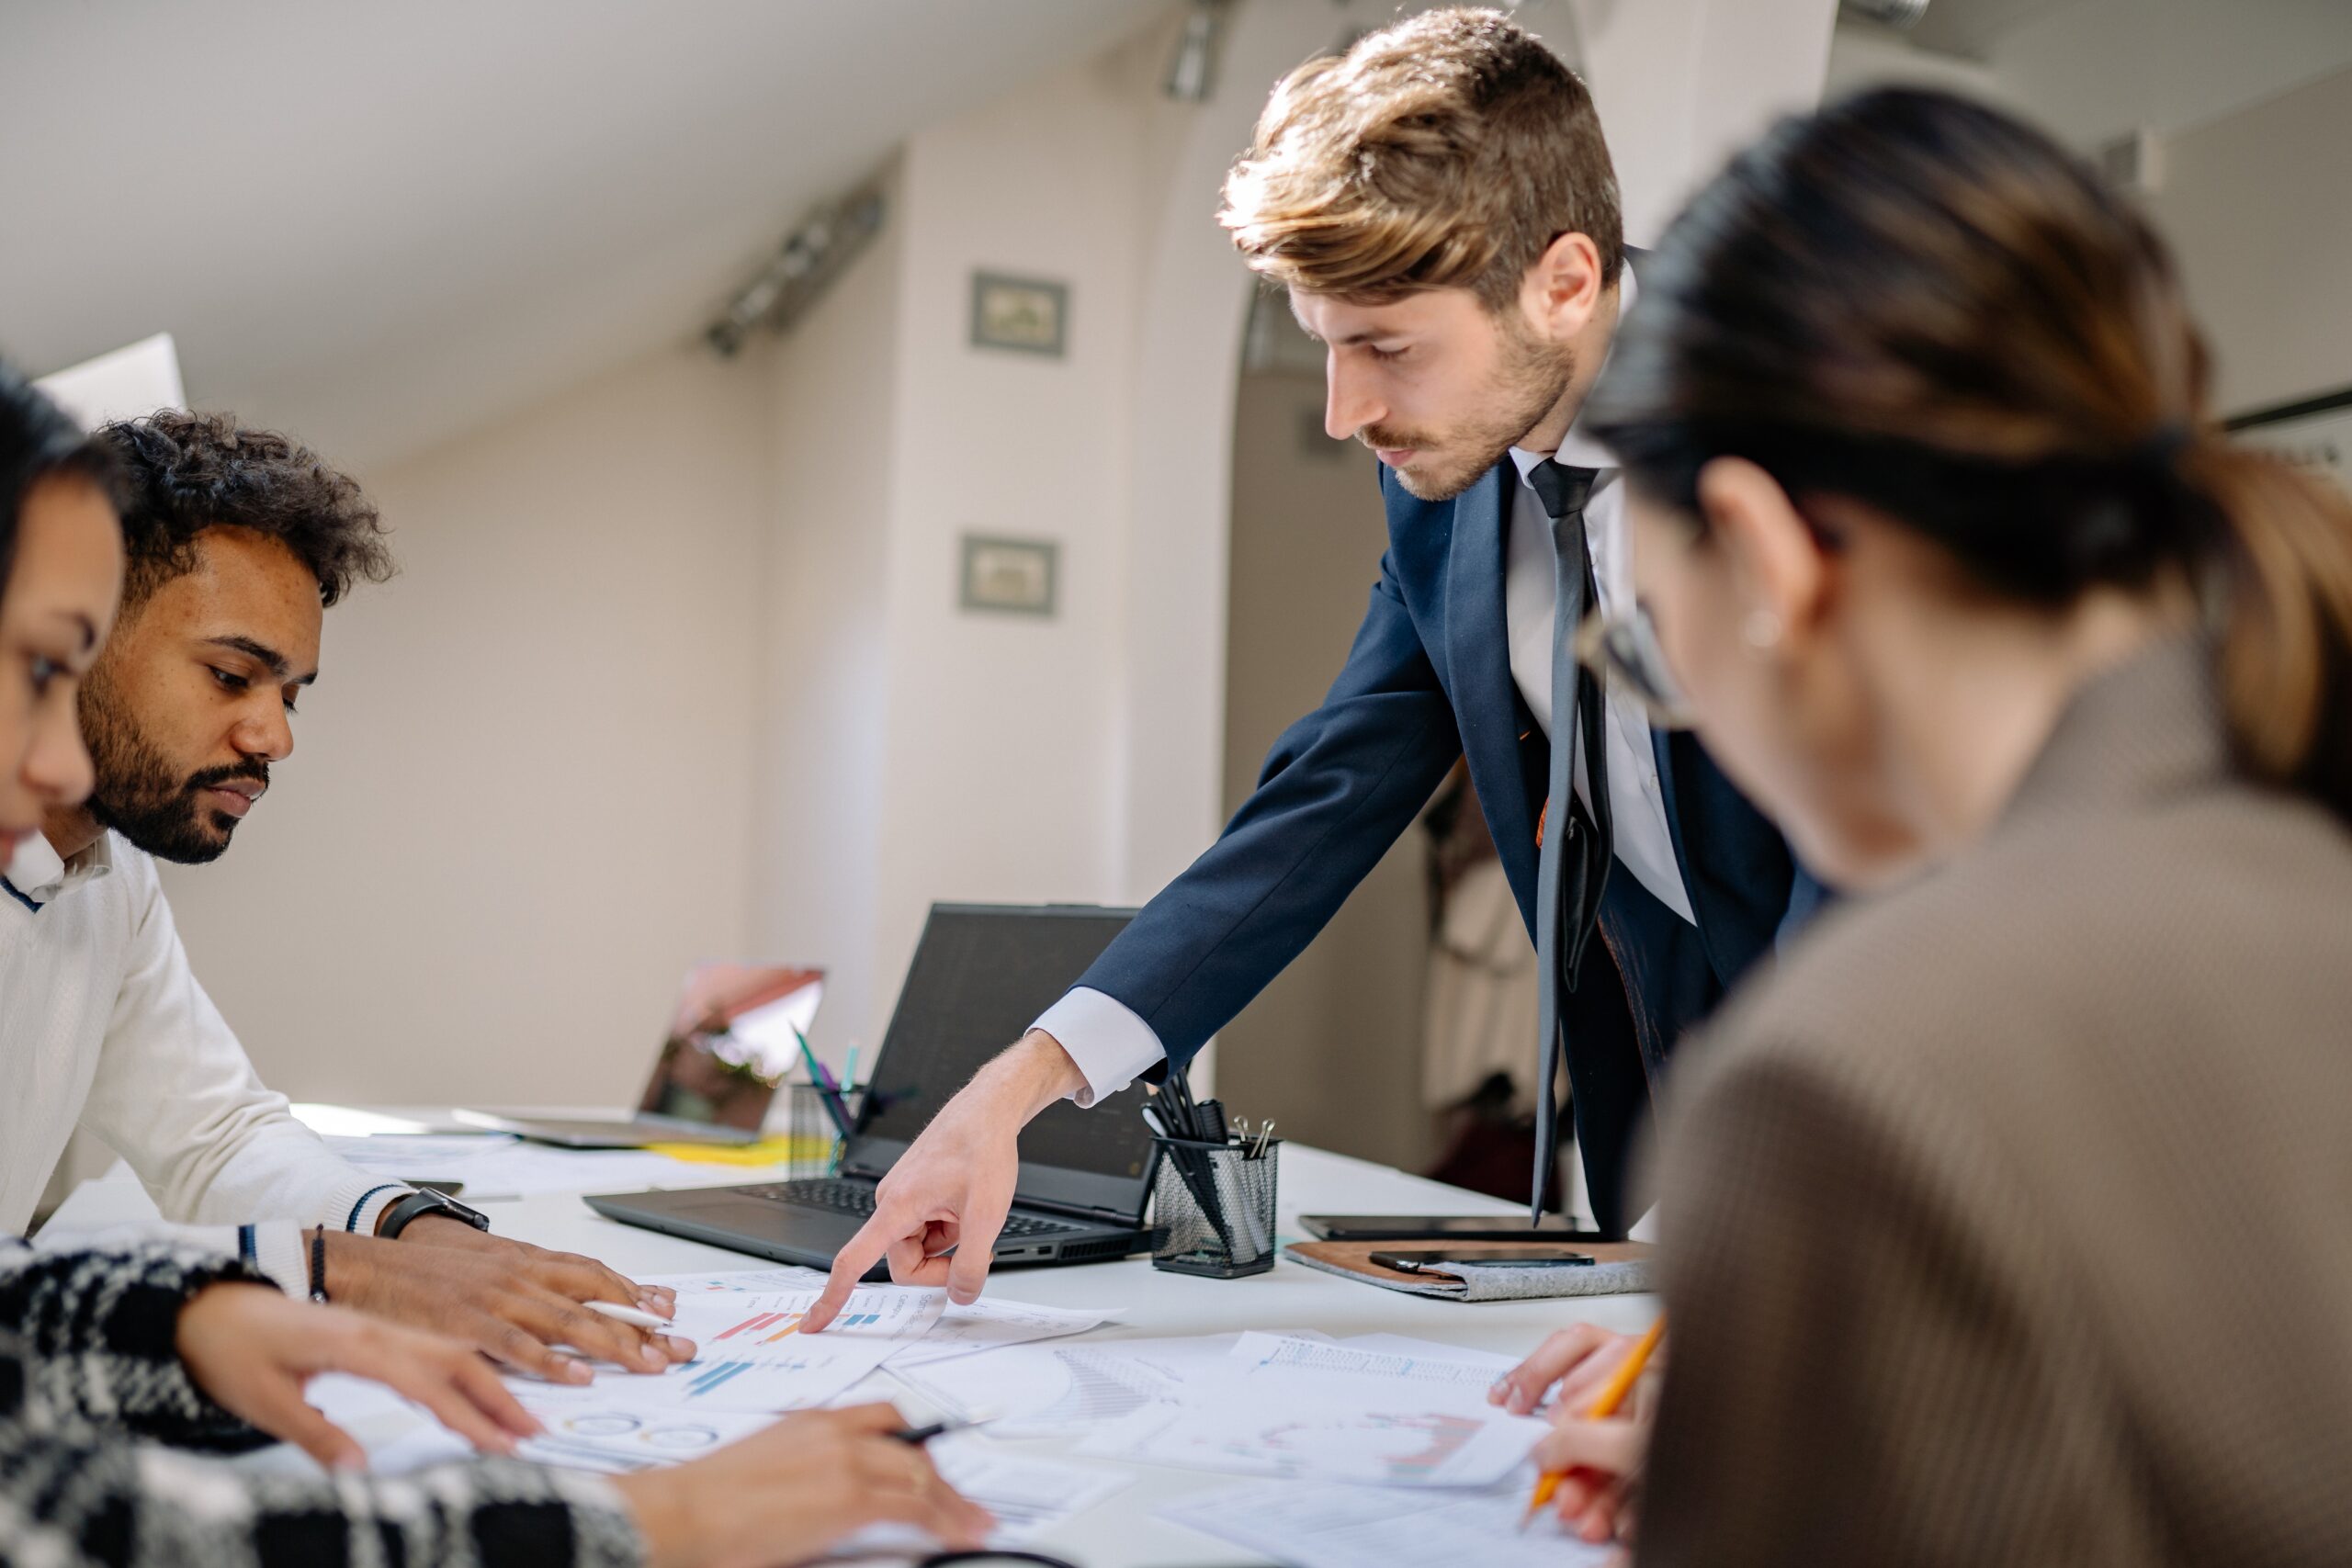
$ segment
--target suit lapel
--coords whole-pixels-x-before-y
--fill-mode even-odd
[[[1532,878],[1536,820],[1519,761],[1520,705],[1510,672],[1505,592],[1505,504],[1514,475],[1507,458],[1456,498],[1448,572],[1446,654],[1453,703],[1464,750],[1482,807],[1509,869],[1524,865]],[[1532,908],[1533,887],[1518,890],[1523,906]]]

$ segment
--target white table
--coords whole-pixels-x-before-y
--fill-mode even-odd
[[[1269,1273],[1227,1282],[1157,1271],[1139,1256],[1118,1262],[1000,1271],[989,1279],[990,1294],[1045,1304],[1123,1308],[1121,1320],[1088,1335],[1086,1340],[1215,1334],[1244,1330],[1315,1330],[1340,1338],[1382,1331],[1520,1356],[1553,1329],[1580,1320],[1630,1332],[1645,1327],[1658,1309],[1652,1295],[1473,1303],[1424,1299],[1342,1280],[1283,1259]],[[1136,1482],[1111,1500],[1031,1543],[1037,1549],[1095,1568],[1250,1563],[1264,1560],[1155,1518],[1159,1506],[1193,1492],[1233,1485],[1240,1476],[1133,1465]],[[569,1194],[481,1202],[499,1234],[599,1258],[625,1274],[644,1275],[762,1267],[767,1260],[608,1221]],[[1283,1242],[1300,1239],[1296,1215],[1303,1213],[1512,1213],[1514,1205],[1352,1158],[1290,1144],[1281,1153],[1278,1228]],[[1069,1443],[1041,1439],[1017,1446],[1042,1454],[1059,1453]],[[79,1224],[107,1217],[96,1204],[79,1204]],[[910,1398],[903,1402],[913,1419],[930,1416]],[[1075,1462],[1103,1466],[1116,1462],[1081,1455]]]

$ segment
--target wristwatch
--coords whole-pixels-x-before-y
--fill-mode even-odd
[[[406,1226],[416,1219],[428,1214],[441,1214],[459,1221],[485,1233],[491,1228],[488,1216],[433,1189],[421,1189],[400,1200],[388,1210],[377,1233],[383,1239],[396,1239]]]

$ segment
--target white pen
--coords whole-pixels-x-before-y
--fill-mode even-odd
[[[672,1326],[671,1322],[638,1308],[602,1301],[586,1301],[579,1304],[590,1311],[626,1324],[650,1331],[665,1331]]]

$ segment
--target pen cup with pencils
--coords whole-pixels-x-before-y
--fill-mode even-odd
[[[815,1083],[791,1083],[784,1086],[787,1098],[787,1179],[804,1179],[838,1176],[845,1139],[842,1127],[854,1124],[865,1090],[857,1087],[840,1089]]]
[[[1235,1279],[1266,1271],[1273,1268],[1279,1141],[1267,1136],[1218,1142],[1156,1135],[1159,1156],[1154,1181],[1153,1266],[1159,1269],[1216,1279]]]

